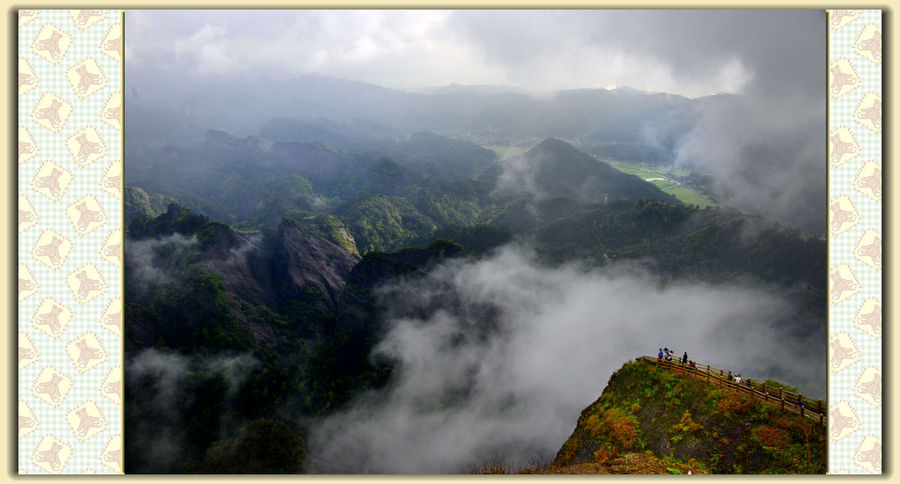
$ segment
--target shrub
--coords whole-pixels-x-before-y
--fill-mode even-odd
[[[717,405],[717,410],[727,415],[728,414],[736,413],[741,414],[747,413],[752,407],[752,401],[745,395],[734,393],[729,393],[724,395]]]
[[[766,425],[762,425],[753,429],[752,432],[753,438],[765,447],[780,449],[788,447],[790,443],[788,436],[783,430]]]

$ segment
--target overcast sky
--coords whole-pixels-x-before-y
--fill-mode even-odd
[[[803,95],[803,87],[824,76],[824,11],[697,11],[509,10],[503,11],[375,10],[137,11],[126,12],[126,63],[131,67],[151,67],[200,76],[242,75],[287,78],[309,73],[329,75],[395,88],[416,89],[453,83],[510,85],[540,91],[570,88],[626,86],[696,96],[719,92],[739,93],[776,86]],[[821,82],[812,83],[820,96]]]

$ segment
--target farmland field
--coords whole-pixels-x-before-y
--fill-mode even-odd
[[[653,165],[636,162],[628,162],[608,159],[604,159],[604,161],[622,172],[635,175],[646,181],[653,183],[661,189],[676,196],[682,202],[703,207],[716,205],[717,204],[698,191],[684,185],[674,178],[686,177],[690,174],[689,170]]]
[[[520,155],[526,152],[529,148],[526,146],[510,146],[488,145],[483,146],[495,152],[500,159]]]

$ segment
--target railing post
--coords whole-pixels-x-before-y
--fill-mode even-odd
[[[781,402],[781,410],[783,411],[785,407],[785,402],[783,394],[783,388],[780,388],[779,386],[779,398]]]
[[[709,382],[710,380],[710,366],[711,365],[707,364],[706,375],[706,381]]]

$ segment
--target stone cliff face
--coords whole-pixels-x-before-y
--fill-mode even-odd
[[[272,275],[282,297],[289,299],[306,297],[311,292],[320,292],[321,298],[316,304],[329,311],[333,311],[337,305],[338,298],[351,271],[360,258],[323,238],[305,232],[298,226],[288,222],[279,227],[277,243],[272,263]]]
[[[303,231],[300,227],[290,223],[282,224],[274,241],[272,253],[267,253],[260,247],[261,237],[256,242],[220,224],[211,223],[203,230],[214,232],[207,235],[197,266],[221,275],[228,290],[250,303],[276,309],[292,299],[301,298],[309,300],[310,292],[319,296],[314,304],[330,311],[335,309],[338,297],[351,270],[358,261],[357,257],[338,246],[320,237]]]
[[[298,302],[330,312],[336,311],[338,298],[352,269],[359,262],[359,257],[288,220],[282,223],[276,232],[268,235],[239,233],[224,224],[213,222],[176,205],[170,205],[166,212],[155,218],[143,218],[130,225],[126,251],[142,245],[152,247],[153,255],[142,258],[127,258],[130,265],[126,273],[126,285],[136,286],[135,276],[128,277],[129,273],[141,272],[133,264],[151,265],[154,272],[164,273],[175,284],[182,284],[188,274],[195,274],[197,269],[214,273],[221,282],[231,317],[245,327],[255,344],[269,348],[278,347],[272,321],[256,313],[265,309],[283,315]],[[156,330],[138,315],[132,315],[129,326],[132,336],[145,342],[156,339]]]
[[[257,243],[221,224],[211,224],[215,232],[212,242],[206,243],[197,266],[219,274],[228,292],[255,306],[264,306],[278,312],[284,311],[297,300],[330,312],[335,311],[339,296],[352,269],[358,261],[358,257],[323,238],[309,233],[289,221],[281,224],[275,238],[268,242],[268,251],[261,248],[261,235]],[[247,327],[255,343],[273,349],[278,345],[273,328],[269,324],[247,317],[241,310],[239,304],[233,304],[232,315]]]
[[[221,275],[228,291],[255,305],[263,305],[275,307],[277,303],[272,286],[272,273],[268,262],[260,247],[245,236],[237,233],[226,226],[212,223],[213,240],[207,243],[196,265]]]

